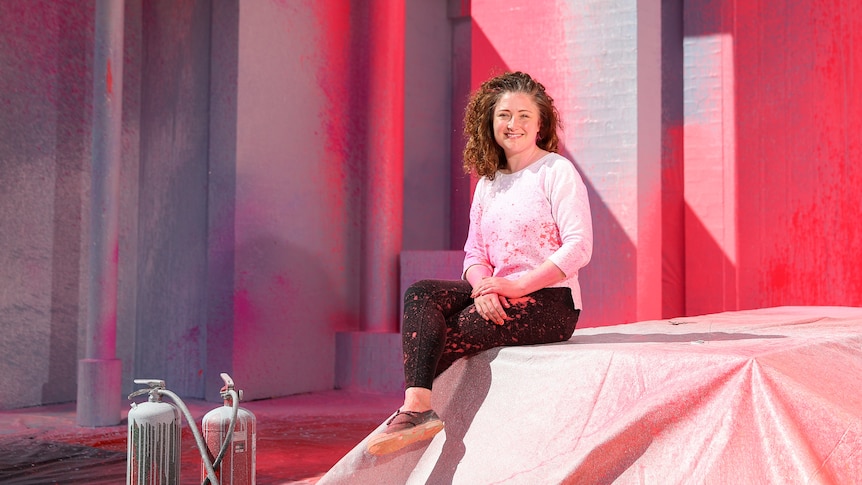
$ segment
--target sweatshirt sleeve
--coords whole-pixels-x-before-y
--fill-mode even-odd
[[[483,176],[477,183],[473,196],[470,212],[470,220],[467,239],[464,247],[465,253],[465,257],[462,272],[462,279],[466,278],[467,269],[474,265],[483,265],[493,270],[487,255],[485,248],[481,227],[482,211],[483,213],[482,200],[486,180]]]
[[[591,260],[593,239],[591,213],[585,184],[571,162],[564,158],[557,160],[545,181],[545,189],[548,196],[553,217],[557,224],[561,240],[561,247],[548,258],[555,264],[569,277],[575,274]]]

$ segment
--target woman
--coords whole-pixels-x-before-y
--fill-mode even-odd
[[[466,109],[464,169],[480,176],[473,196],[462,281],[421,280],[405,292],[402,337],[406,385],[404,404],[388,422],[386,430],[368,441],[368,452],[377,455],[390,453],[415,442],[429,439],[443,428],[443,423],[431,407],[432,381],[456,360],[498,346],[541,344],[568,340],[574,331],[582,304],[577,271],[589,262],[592,250],[592,223],[585,185],[570,161],[556,153],[558,146],[557,128],[559,115],[544,87],[524,72],[507,73],[488,80],[474,93]]]

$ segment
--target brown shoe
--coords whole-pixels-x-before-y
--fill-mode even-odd
[[[398,410],[394,416],[387,421],[387,428],[380,434],[369,441],[367,445],[368,452],[373,455],[385,455],[396,451],[413,443],[430,439],[444,428],[444,424],[433,410],[422,412],[402,411]]]

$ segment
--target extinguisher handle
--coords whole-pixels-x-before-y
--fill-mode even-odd
[[[220,375],[223,380],[225,384],[220,391],[221,395],[224,399],[228,399],[229,395],[229,391],[235,390],[235,386],[234,382],[230,376],[226,373],[221,373]],[[243,391],[238,389],[237,394],[238,400],[242,400],[243,396]]]
[[[226,373],[221,373],[220,375],[223,380],[225,384],[225,390],[229,389],[233,389],[235,385],[234,382],[230,376]]]
[[[165,380],[151,379],[135,379],[133,383],[147,385],[148,387],[137,390],[128,395],[128,399],[132,399],[132,398],[149,393],[152,400],[153,399],[158,400],[158,395],[157,397],[158,390],[164,390],[166,386]]]
[[[165,388],[166,384],[164,380],[154,379],[134,379],[134,384],[141,384],[146,385],[150,388]]]

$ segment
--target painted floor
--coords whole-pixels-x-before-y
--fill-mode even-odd
[[[337,390],[242,403],[242,407],[254,413],[257,426],[256,483],[260,485],[275,484],[313,484],[337,462],[393,412],[401,404],[401,396],[369,394]],[[0,482],[7,485],[82,484],[110,484],[125,483],[127,423],[125,419],[118,427],[84,428],[75,425],[75,403],[0,411]],[[184,420],[182,433],[181,484],[202,483],[201,463],[192,432]],[[218,404],[200,401],[185,401],[199,426],[203,416]]]

